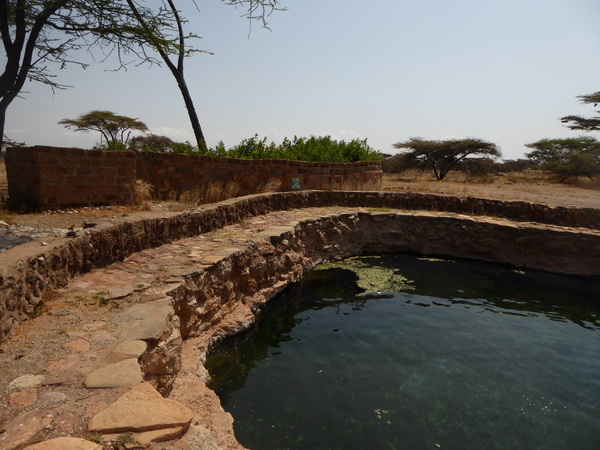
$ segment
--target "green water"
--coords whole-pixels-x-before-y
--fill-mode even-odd
[[[212,377],[211,387],[219,394],[224,408],[234,416],[236,437],[245,447],[260,449],[600,449],[600,282],[461,260],[422,258],[406,255],[354,258],[315,270],[268,305],[253,331],[226,341],[210,355],[207,364]]]

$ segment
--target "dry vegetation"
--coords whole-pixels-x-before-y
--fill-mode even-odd
[[[412,170],[397,174],[384,174],[383,189],[387,191],[429,193],[469,197],[475,197],[495,199],[508,201],[515,200],[547,204],[551,206],[575,206],[600,208],[600,180],[581,179],[575,184],[559,184],[552,181],[547,175],[540,171],[531,170],[513,173],[488,175],[481,177],[470,177],[460,172],[450,172],[444,181],[437,181],[431,173]]]

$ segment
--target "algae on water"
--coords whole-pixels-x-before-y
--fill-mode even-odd
[[[335,268],[350,270],[354,272],[358,277],[357,285],[364,290],[363,294],[369,294],[387,292],[399,292],[409,290],[414,290],[414,282],[391,268],[376,265],[376,260],[381,257],[366,257],[352,257],[340,261],[328,262],[317,267],[313,270],[325,270]]]

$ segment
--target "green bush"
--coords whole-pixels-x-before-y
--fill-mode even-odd
[[[99,144],[96,144],[92,149],[96,150],[122,151],[127,150],[127,146],[125,144],[118,140],[112,140],[107,142]]]
[[[221,142],[214,148],[208,149],[208,154],[213,156],[250,159],[280,159],[313,162],[347,162],[382,160],[383,156],[368,145],[367,140],[337,141],[328,136],[318,137],[313,135],[309,138],[295,137],[291,141],[286,137],[279,146],[272,142],[268,143],[266,137],[261,139],[256,135],[251,138],[245,139],[239,144],[229,149]]]

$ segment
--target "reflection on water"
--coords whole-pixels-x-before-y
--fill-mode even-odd
[[[253,331],[226,341],[210,355],[207,364],[212,377],[211,387],[220,395],[223,407],[234,415],[236,436],[243,445],[257,449],[286,448],[397,448],[401,449],[470,448],[600,449],[600,281],[518,270],[500,265],[402,255],[378,257],[359,257],[320,267],[268,305]]]

